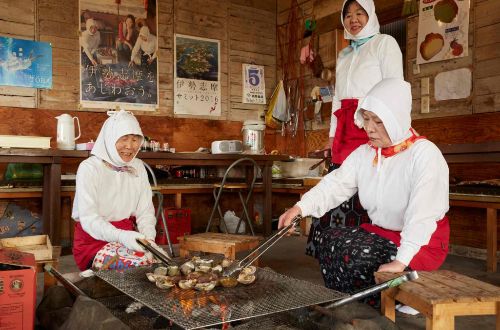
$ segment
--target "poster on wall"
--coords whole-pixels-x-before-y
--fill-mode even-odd
[[[115,109],[119,107],[130,110],[153,111],[158,108],[158,44],[157,5],[156,0],[139,1],[135,0],[80,0],[79,4],[80,46],[80,108],[86,108]]]
[[[41,88],[52,89],[52,48],[50,43],[4,37],[0,37],[0,85],[18,86],[22,87]]]
[[[259,104],[266,104],[265,86],[264,73],[264,67],[252,64],[242,64],[243,84],[242,103]]]
[[[420,0],[419,15],[417,46],[417,64],[422,64],[468,56],[468,42],[469,16],[470,0]]]
[[[220,41],[216,40],[176,34],[174,44],[174,56],[175,60],[174,71],[174,114],[182,114],[206,116],[221,116],[221,95],[220,72]]]

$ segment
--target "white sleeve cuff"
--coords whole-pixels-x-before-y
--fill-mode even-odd
[[[413,258],[418,252],[420,249],[420,247],[415,246],[408,244],[402,244],[398,249],[397,256],[396,254],[396,259],[405,265],[408,266]]]

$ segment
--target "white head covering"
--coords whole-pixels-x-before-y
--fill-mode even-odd
[[[362,109],[370,111],[374,113],[381,119],[388,134],[393,144],[397,144],[408,137],[408,133],[411,126],[411,110],[412,102],[411,87],[409,83],[399,78],[390,78],[382,80],[371,89],[361,103],[354,115],[356,124],[361,128],[363,121],[362,115],[360,110]]]
[[[373,0],[356,0],[359,5],[367,12],[368,16],[368,22],[358,34],[354,36],[348,32],[344,25],[344,19],[343,21],[344,13],[345,9],[346,11],[345,5],[348,0],[344,0],[341,16],[341,21],[344,28],[344,38],[352,40],[358,40],[373,36],[380,32],[380,27],[377,16],[375,10],[375,5]]]
[[[91,18],[88,18],[86,22],[86,29],[90,35],[94,35],[97,31],[93,33],[91,31],[91,27],[97,27],[97,24],[95,20]]]
[[[149,28],[146,26],[142,26],[139,33],[140,36],[146,36],[144,37],[148,38],[150,34]]]
[[[144,139],[143,133],[137,120],[134,115],[121,109],[119,112],[112,112],[108,113],[110,116],[104,123],[98,136],[91,153],[92,154],[113,165],[120,167],[132,164],[133,159],[129,162],[124,162],[118,153],[115,145],[120,137],[130,134],[139,135]]]

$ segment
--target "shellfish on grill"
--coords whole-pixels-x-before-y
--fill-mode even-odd
[[[240,273],[237,280],[239,283],[247,285],[252,283],[255,281],[256,277],[254,274],[248,274]]]
[[[169,266],[167,267],[168,271],[168,275],[171,276],[175,276],[180,274],[180,271],[178,266]]]
[[[238,283],[237,279],[233,277],[223,277],[219,279],[219,281],[220,285],[226,288],[235,287]]]
[[[167,267],[159,266],[161,267],[157,267],[154,271],[154,274],[157,275],[161,275],[166,276],[168,273],[168,269]]]
[[[186,262],[180,266],[180,271],[181,271],[183,275],[187,275],[194,271],[195,269],[195,265],[192,261],[188,261]]]
[[[190,279],[186,280],[181,280],[178,282],[178,286],[182,289],[186,290],[191,289],[196,285],[197,281],[196,279]]]
[[[156,286],[161,289],[169,289],[175,286],[175,283],[167,277],[162,277],[164,278],[157,278],[155,284],[156,282]]]
[[[234,261],[226,258],[224,258],[221,263],[221,266],[224,268],[226,268],[230,266]]]
[[[203,283],[199,283],[195,284],[194,288],[200,291],[210,291],[216,287],[217,281],[211,281],[209,282]]]
[[[255,266],[250,266],[243,268],[241,271],[241,273],[247,275],[251,275],[255,274],[255,273],[257,269]]]

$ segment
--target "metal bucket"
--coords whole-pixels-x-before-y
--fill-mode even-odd
[[[243,153],[248,154],[265,154],[264,142],[265,124],[261,121],[245,121],[243,125],[242,131],[243,137]]]

